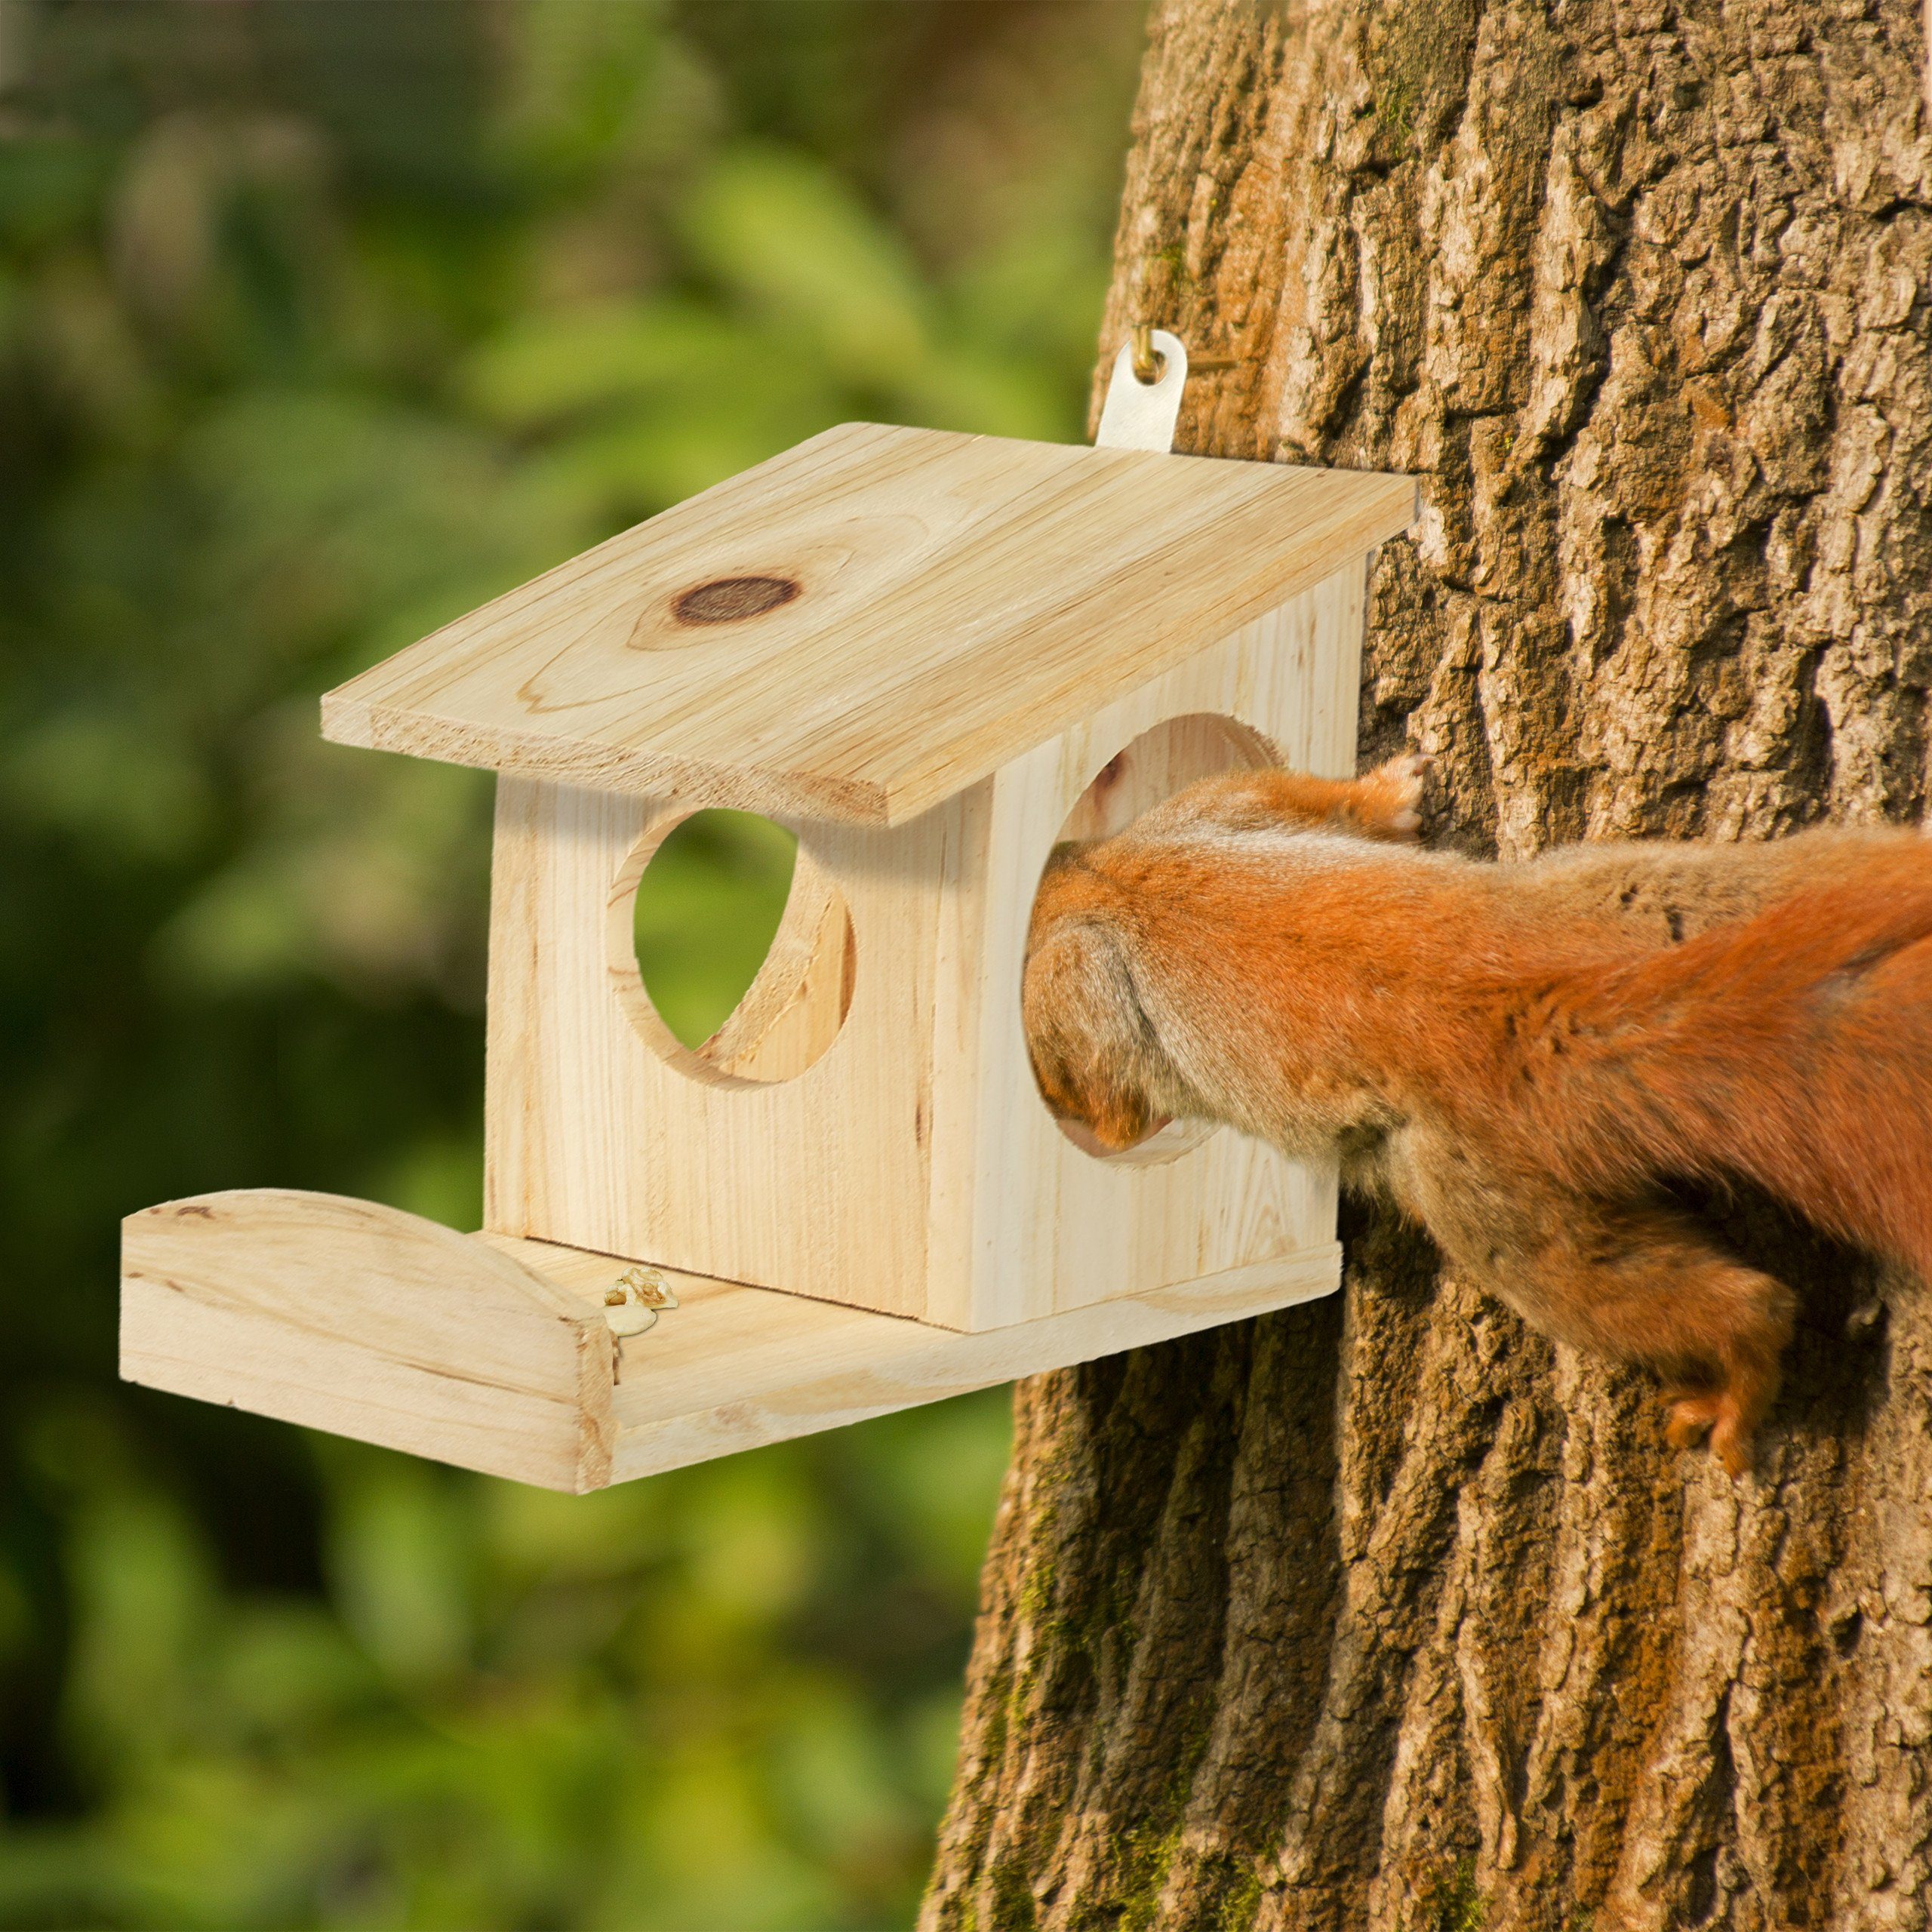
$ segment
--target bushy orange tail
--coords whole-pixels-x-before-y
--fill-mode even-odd
[[[1546,1124],[1580,1169],[1600,1161],[1621,1173],[1578,1174],[1600,1186],[1641,1167],[1710,1178],[1741,1177],[1767,1189],[1830,1232],[1904,1262],[1932,1281],[1932,851],[1904,848],[1857,869],[1857,876],[1792,896],[1749,921],[1716,929],[1657,957],[1555,993],[1543,1038],[1549,1056],[1579,1076],[1548,1081],[1552,1109],[1582,1100],[1583,1118]]]

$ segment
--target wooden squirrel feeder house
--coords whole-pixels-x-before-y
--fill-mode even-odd
[[[146,1208],[124,1223],[122,1372],[128,1379],[543,1485],[579,1491],[1174,1336],[1333,1291],[1339,1279],[1333,1177],[1234,1134],[1177,1125],[1112,1158],[1075,1146],[1037,1096],[1020,1024],[1023,947],[1038,878],[1056,841],[1111,831],[1187,781],[1241,764],[1352,773],[1367,555],[1414,519],[1409,478],[1167,454],[1171,408],[1155,448],[1062,447],[860,424],[832,429],[610,540],[365,672],[324,700],[324,733],[336,741],[497,771],[488,993],[485,1229],[467,1235],[367,1201],[272,1189],[219,1193]],[[632,902],[644,866],[681,818],[709,805],[764,813],[797,831],[797,868],[771,953],[731,1020],[699,1051],[681,1046],[652,1009],[635,959]]]

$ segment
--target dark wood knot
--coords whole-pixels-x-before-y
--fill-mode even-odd
[[[765,575],[721,577],[688,589],[672,600],[672,611],[679,622],[694,625],[709,625],[738,621],[761,615],[792,601],[801,593],[801,586],[794,579]]]

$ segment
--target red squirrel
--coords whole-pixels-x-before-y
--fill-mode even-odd
[[[1671,1183],[1755,1183],[1832,1235],[1932,1277],[1932,841],[1910,830],[1821,829],[1758,845],[1638,843],[1565,848],[1520,863],[1477,862],[1416,844],[1423,761],[1409,757],[1347,782],[1264,769],[1211,778],[1186,789],[1110,838],[1057,851],[1042,878],[1029,932],[1022,1011],[1035,1075],[1048,1104],[1112,1149],[1129,1146],[1174,1116],[1222,1121],[1298,1157],[1338,1156],[1345,1184],[1381,1192],[1429,1231],[1451,1266],[1555,1338],[1654,1370],[1664,1381],[1670,1443],[1709,1445],[1734,1477],[1749,1467],[1751,1438],[1774,1396],[1795,1306],[1789,1287],[1741,1261],[1669,1197]]]

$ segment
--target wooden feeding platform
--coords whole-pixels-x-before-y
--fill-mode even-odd
[[[550,1487],[580,1491],[1172,1337],[1332,1291],[1339,1281],[1333,1177],[1232,1133],[1180,1125],[1108,1158],[1076,1146],[1038,1099],[1020,1031],[1019,987],[1033,893],[1055,841],[1106,833],[1193,778],[1246,764],[1351,773],[1367,556],[1414,519],[1406,478],[851,425],[826,433],[612,539],[369,670],[324,700],[328,737],[498,771],[488,998],[485,1229],[468,1235],[366,1201],[272,1189],[217,1194],[143,1210],[124,1224],[122,1371],[130,1380]],[[681,1045],[652,1008],[634,956],[632,903],[643,869],[674,826],[711,805],[765,813],[797,832],[797,866],[776,941],[740,1007],[703,1048]]]
[[[263,1189],[164,1204],[128,1218],[124,1266],[123,1372],[130,1380],[545,1487],[580,1491],[878,1415],[1176,1336],[1333,1291],[1337,1260],[1333,1247],[975,1334],[794,1294],[659,1269],[678,1303],[641,1336],[614,1333],[605,1296],[632,1269],[622,1259],[511,1236],[459,1233],[417,1217],[342,1197]]]

